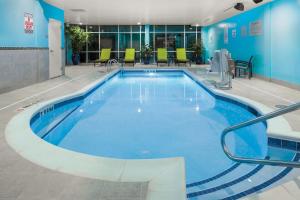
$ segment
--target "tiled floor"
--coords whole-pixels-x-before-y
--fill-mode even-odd
[[[5,127],[10,118],[18,113],[18,108],[40,101],[71,93],[89,84],[105,74],[106,70],[103,68],[95,68],[87,66],[82,66],[78,67],[68,67],[66,70],[66,76],[61,77],[41,83],[0,95],[0,196],[0,200],[10,200],[15,199],[19,200],[50,199],[76,199],[125,200],[146,199],[147,189],[147,183],[115,183],[78,177],[60,173],[40,167],[24,159],[12,150],[5,141],[4,133]],[[275,105],[287,105],[300,100],[300,91],[291,89],[272,83],[253,78],[252,80],[238,78],[233,81],[233,89],[226,92],[246,97],[253,100],[260,102],[275,109]],[[294,179],[298,181],[287,183],[274,192],[265,193],[253,198],[264,199],[272,199],[275,195],[279,199],[276,191],[287,191],[293,195],[290,199],[297,199],[299,192],[299,179]],[[300,110],[285,116],[295,131],[300,131]],[[196,73],[202,78],[212,79],[216,78],[203,74],[203,68],[194,66],[188,69]],[[291,179],[291,176],[296,176],[300,174],[296,169],[285,180]],[[284,200],[289,198],[280,198]]]
[[[18,113],[16,110],[21,107],[31,104],[33,102],[41,101],[74,92],[99,78],[104,75],[101,70],[88,67],[73,67],[67,69],[67,76],[54,79],[8,93],[0,95],[0,187],[0,200],[52,200],[69,200],[81,199],[102,200],[142,200],[146,198],[148,183],[119,183],[103,181],[77,177],[49,170],[45,168],[36,165],[24,159],[16,153],[6,144],[4,136],[4,130],[7,123],[11,117]],[[13,103],[18,101],[20,103]]]

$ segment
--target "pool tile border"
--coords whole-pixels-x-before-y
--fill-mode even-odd
[[[300,142],[293,141],[291,140],[286,140],[275,138],[269,137],[268,140],[268,145],[274,147],[290,150],[296,151],[300,152]]]

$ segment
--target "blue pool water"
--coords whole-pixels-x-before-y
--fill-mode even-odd
[[[48,108],[48,112],[38,115],[32,119],[31,126],[34,132],[48,142],[63,148],[83,153],[100,156],[127,159],[144,159],[176,157],[181,156],[185,158],[187,183],[198,181],[215,175],[232,166],[233,162],[226,157],[222,150],[220,143],[220,135],[224,128],[255,117],[256,113],[236,102],[215,95],[196,82],[182,71],[161,71],[155,72],[133,71],[126,71],[117,74],[83,98],[79,98]],[[267,153],[267,140],[265,124],[261,123],[240,130],[235,134],[231,134],[226,138],[231,150],[237,155],[250,157],[263,158]]]

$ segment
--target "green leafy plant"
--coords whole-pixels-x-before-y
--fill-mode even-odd
[[[75,25],[71,25],[67,27],[66,28],[66,33],[70,39],[71,41],[72,49],[74,54],[78,54],[82,49],[87,42],[88,44],[89,34],[83,31],[79,26]]]
[[[143,48],[142,46],[141,54],[143,58],[148,58],[152,57],[153,53],[153,51],[152,47],[148,44],[146,44]]]
[[[203,54],[204,50],[204,47],[202,41],[199,41],[193,45],[192,49],[194,58],[196,62],[197,63],[201,63],[202,61]]]

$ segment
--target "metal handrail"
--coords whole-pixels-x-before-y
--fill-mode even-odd
[[[243,157],[239,157],[232,154],[226,144],[225,139],[227,134],[232,131],[245,127],[274,118],[300,109],[300,102],[296,103],[286,107],[287,108],[280,109],[270,113],[256,118],[227,128],[222,132],[221,139],[221,143],[223,150],[228,158],[236,162],[245,163],[255,164],[270,165],[288,167],[300,168],[300,162],[285,161],[279,160],[274,160],[256,159]]]

